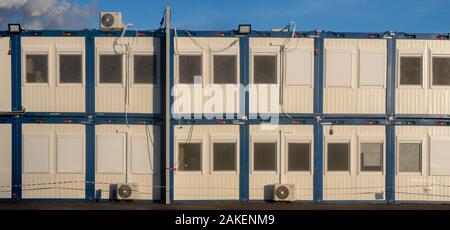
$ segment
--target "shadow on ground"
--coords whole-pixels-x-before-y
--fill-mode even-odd
[[[450,210],[450,204],[311,204],[289,203],[249,203],[245,202],[239,203],[211,203],[191,204],[187,203],[183,204],[153,204],[129,202],[124,203],[118,202],[102,202],[98,203],[90,202],[19,202],[17,203],[0,203],[0,210]]]

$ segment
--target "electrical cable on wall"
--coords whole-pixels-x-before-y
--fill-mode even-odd
[[[178,39],[177,30],[174,26],[174,51],[176,55],[179,55],[178,44]]]
[[[128,40],[126,43],[120,43],[120,40],[125,36],[127,29],[134,25],[132,24],[126,24],[122,30],[120,36],[116,37],[113,43],[113,49],[115,54],[125,55],[125,93],[124,104],[125,122],[127,126],[128,127],[129,127],[128,116],[128,107],[130,104],[130,97],[129,93],[130,89],[130,79],[129,75],[130,69],[130,58],[131,54],[130,43]],[[133,44],[137,36],[137,31],[135,37],[132,38],[131,44]],[[124,49],[122,50],[118,50],[117,47],[121,47]]]
[[[279,102],[280,108],[282,113],[289,118],[292,118],[289,114],[285,112],[284,107],[284,82],[286,77],[287,61],[287,52],[293,51],[297,49],[298,45],[299,39],[294,39],[296,40],[295,47],[292,49],[288,49],[288,46],[292,39],[295,37],[297,25],[294,21],[292,21],[284,28],[291,30],[292,25],[293,26],[292,33],[291,31],[291,36],[288,35],[285,39],[280,47],[281,76],[280,85],[279,98]]]
[[[124,43],[120,43],[121,39],[125,36],[126,32],[133,24],[126,24],[122,30],[120,36],[116,37],[113,43],[113,47],[115,54],[125,55],[125,96],[124,103],[125,121],[127,128],[131,127],[128,121],[128,107],[130,104],[130,76],[131,66],[130,62],[131,58],[131,44],[135,44],[134,43],[138,35],[136,30],[135,36],[131,40]],[[146,124],[145,129],[147,145],[147,153],[149,160],[150,168],[153,172],[153,165],[151,157],[150,145],[154,146],[153,141],[149,132],[148,126]],[[126,159],[126,169],[125,182],[128,182],[128,148],[127,146]],[[124,48],[121,50],[119,50],[118,47]],[[128,146],[128,136],[127,141],[126,145]],[[129,132],[126,132],[127,137]]]
[[[210,52],[219,53],[226,51],[238,43],[239,40],[237,39],[235,40],[225,47],[217,50],[215,50],[209,47]]]
[[[118,129],[116,129],[116,133],[119,134],[125,134],[125,181],[127,184],[128,180],[128,149],[129,146],[128,141],[128,131],[121,131]]]
[[[283,174],[281,169],[282,167],[281,159],[282,147],[281,142],[282,144],[282,136],[283,134],[281,129],[277,130],[279,131],[279,141],[278,148],[279,154],[277,154],[278,162],[278,167],[279,173],[278,171],[279,177],[279,184],[282,184],[283,182],[282,178]]]
[[[147,150],[149,162],[151,171],[154,172],[153,167],[151,152],[150,148],[150,144],[153,149],[155,149],[154,147],[154,143],[152,137],[151,139],[150,131],[148,125],[145,125],[145,129],[147,144]]]
[[[188,145],[191,143],[192,135],[193,137],[194,124],[191,124],[189,128],[188,135],[188,136],[183,146],[183,152],[186,153],[189,149]],[[175,167],[182,168],[184,167],[177,164],[180,162],[184,162],[183,154],[179,154],[178,152],[178,158],[176,162],[174,162]]]

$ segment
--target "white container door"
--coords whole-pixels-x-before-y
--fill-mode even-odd
[[[11,189],[12,167],[11,154],[12,156],[11,145],[12,140],[11,135],[11,124],[0,124],[0,146],[2,146],[0,149],[0,199],[5,198],[11,198]]]
[[[0,94],[0,111],[11,111],[11,57],[8,52],[9,48],[10,40],[8,37],[0,38]]]

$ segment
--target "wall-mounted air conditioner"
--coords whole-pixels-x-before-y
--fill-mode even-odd
[[[134,200],[138,198],[139,197],[139,193],[138,184],[136,183],[118,183],[113,186],[114,188],[115,198],[118,200]]]
[[[120,12],[101,12],[100,17],[100,29],[105,30],[123,29],[125,26],[122,21],[122,16]]]
[[[273,194],[273,200],[276,201],[289,201],[291,202],[295,200],[295,186],[292,184],[276,184],[274,185]]]

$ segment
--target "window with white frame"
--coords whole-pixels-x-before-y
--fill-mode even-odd
[[[100,74],[99,83],[112,84],[121,84],[123,80],[122,78],[123,72],[123,56],[118,54],[101,54],[99,57],[99,64]]]
[[[399,83],[400,85],[421,86],[422,84],[423,67],[422,64],[422,56],[401,56],[400,59],[400,79]]]
[[[277,56],[275,55],[262,55],[258,54],[253,57],[253,83],[256,84],[277,84]]]
[[[255,142],[253,146],[253,170],[256,171],[276,171],[277,169],[277,143],[275,142]]]
[[[213,82],[216,84],[236,84],[237,82],[237,55],[214,55],[213,58]]]
[[[200,142],[198,143],[179,143],[178,146],[178,160],[179,164],[178,169],[181,171],[201,171],[202,169],[202,143]]]
[[[400,142],[398,148],[399,148],[398,153],[399,151],[398,160],[398,171],[401,172],[421,172],[422,170],[422,143],[420,142]]]
[[[134,61],[133,59],[134,65],[134,83],[137,84],[155,84],[156,82],[157,70],[157,56],[155,55],[148,55],[140,54],[138,55],[134,55]]]
[[[236,142],[214,142],[213,145],[213,171],[235,171],[236,169],[237,150],[237,146]]]
[[[82,56],[81,54],[61,54],[58,56],[59,60],[59,83],[80,84],[82,83],[82,78],[83,74],[82,72],[83,66],[82,68],[83,63]]]
[[[379,142],[380,143],[368,142],[364,142],[360,143],[360,171],[363,172],[379,172],[383,171],[383,143]]]
[[[290,142],[292,143],[288,143],[288,171],[310,171],[311,153],[311,144],[306,142],[302,143],[298,142]]]
[[[334,172],[332,171],[341,172],[345,172],[350,171],[350,142],[329,142],[327,146],[327,171]]]
[[[202,76],[202,55],[179,55],[178,60],[179,61],[178,66],[179,83],[186,84],[194,84],[195,82],[195,77],[198,76]]]
[[[48,67],[48,54],[26,54],[25,59],[26,57],[26,83],[48,83],[49,79],[48,74],[49,74]]]
[[[432,81],[433,85],[438,86],[450,86],[450,57],[432,57],[432,76],[433,80]]]

